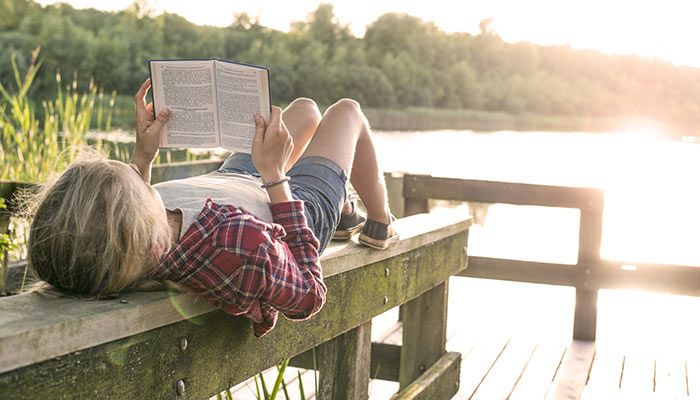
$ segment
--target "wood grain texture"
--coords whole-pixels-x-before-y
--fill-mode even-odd
[[[555,375],[561,363],[565,351],[564,347],[548,345],[539,345],[535,351],[522,374],[508,400],[521,400],[544,399],[554,380]]]
[[[331,340],[322,344],[318,348],[319,388],[318,399],[323,400],[343,399],[354,400],[367,400],[369,396],[368,390],[370,377],[371,340],[371,320],[370,320]]]
[[[510,396],[528,363],[535,349],[535,344],[529,341],[519,340],[511,340],[486,377],[481,384],[471,400],[481,400],[506,399]]]
[[[457,392],[459,385],[461,354],[454,352],[446,353],[436,362],[423,374],[411,384],[392,397],[392,400],[447,400],[452,398]]]
[[[403,335],[401,357],[401,364],[399,378],[400,388],[405,388],[429,368],[445,353],[447,316],[448,282],[446,281],[433,288],[407,303],[403,306]]]
[[[463,231],[387,259],[331,276],[326,281],[329,289],[327,303],[319,314],[301,324],[280,319],[277,327],[263,338],[254,338],[249,320],[228,315],[217,311],[79,351],[0,375],[0,391],[5,399],[22,399],[28,395],[51,398],[173,398],[177,380],[185,381],[187,398],[208,397],[284,360],[318,345],[369,320],[374,316],[408,301],[436,286],[465,267],[466,256],[463,249],[467,233]],[[124,315],[123,325],[142,325],[141,316],[133,313]],[[129,302],[146,301],[148,296],[158,297],[162,293],[138,293]],[[179,350],[178,343],[183,336],[189,343],[185,351]],[[82,336],[90,331],[61,331],[66,335]],[[104,307],[111,308],[120,305],[109,302]],[[73,322],[66,318],[65,322],[69,325]],[[64,306],[78,304],[67,302]],[[107,325],[114,323],[105,319]]]
[[[371,345],[371,351],[370,378],[398,382],[399,378],[399,373],[401,350],[401,345],[372,342]],[[313,356],[312,351],[307,351],[294,357],[290,360],[289,365],[293,367],[307,369],[314,369]]]
[[[588,379],[589,374],[595,353],[595,342],[581,341],[574,340],[566,352],[557,373],[553,384],[546,398],[548,400],[578,400],[581,396]]]
[[[568,187],[476,180],[436,177],[425,175],[406,175],[404,186],[404,198],[458,200],[488,203],[500,203],[571,208],[590,208],[596,206],[603,196],[603,190],[594,188]]]

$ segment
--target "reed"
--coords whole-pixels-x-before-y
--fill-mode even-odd
[[[78,76],[74,75],[73,80],[64,86],[61,74],[56,74],[56,95],[54,99],[41,101],[41,109],[29,98],[29,92],[42,63],[37,61],[38,50],[34,51],[30,65],[25,74],[21,75],[16,60],[16,55],[11,55],[11,63],[16,87],[6,87],[0,84],[0,142],[1,146],[0,151],[0,180],[24,182],[39,182],[45,179],[49,174],[63,169],[74,160],[81,146],[88,145],[88,135],[91,129],[106,130],[111,129],[111,114],[116,96],[116,91],[107,99],[103,91],[91,79],[86,90],[81,92],[78,87]],[[99,150],[103,150],[104,145],[100,138],[90,140],[91,144]]]

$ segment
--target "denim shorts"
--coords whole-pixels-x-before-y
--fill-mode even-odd
[[[345,201],[347,176],[340,166],[331,160],[320,156],[311,156],[300,158],[287,174],[291,178],[289,182],[293,198],[304,201],[305,214],[308,224],[320,243],[319,254],[321,254],[331,240],[339,221],[341,208]],[[251,155],[244,153],[234,153],[224,161],[218,172],[247,174],[256,177],[260,176],[252,161]]]

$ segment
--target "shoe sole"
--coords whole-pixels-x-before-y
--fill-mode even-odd
[[[348,241],[356,234],[361,231],[364,226],[364,222],[352,228],[345,230],[340,231],[336,230],[332,238],[332,240],[344,241]]]
[[[358,239],[359,243],[368,247],[373,248],[379,250],[383,250],[388,248],[394,245],[399,242],[400,238],[397,234],[385,240],[381,240],[372,238],[362,233],[361,233]]]

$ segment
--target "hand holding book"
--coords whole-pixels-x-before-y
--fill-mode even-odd
[[[286,173],[286,166],[293,149],[293,142],[288,130],[284,124],[281,117],[281,109],[278,107],[272,107],[270,123],[266,124],[263,118],[257,114],[255,118],[256,130],[252,146],[252,160],[256,168],[260,174],[263,182],[270,182],[278,180],[284,177]]]
[[[294,146],[291,136],[281,117],[282,110],[278,107],[272,107],[270,123],[266,124],[261,115],[255,115],[255,124],[256,130],[252,146],[252,160],[264,183],[270,185],[262,185],[266,188],[272,204],[293,200],[286,176],[286,167]]]
[[[136,141],[132,158],[132,163],[136,165],[143,178],[146,182],[150,182],[150,173],[152,164],[158,152],[163,129],[170,117],[171,113],[169,109],[165,108],[160,111],[154,118],[153,103],[146,103],[146,96],[148,91],[151,87],[151,80],[147,79],[141,86],[135,95],[136,123]]]

